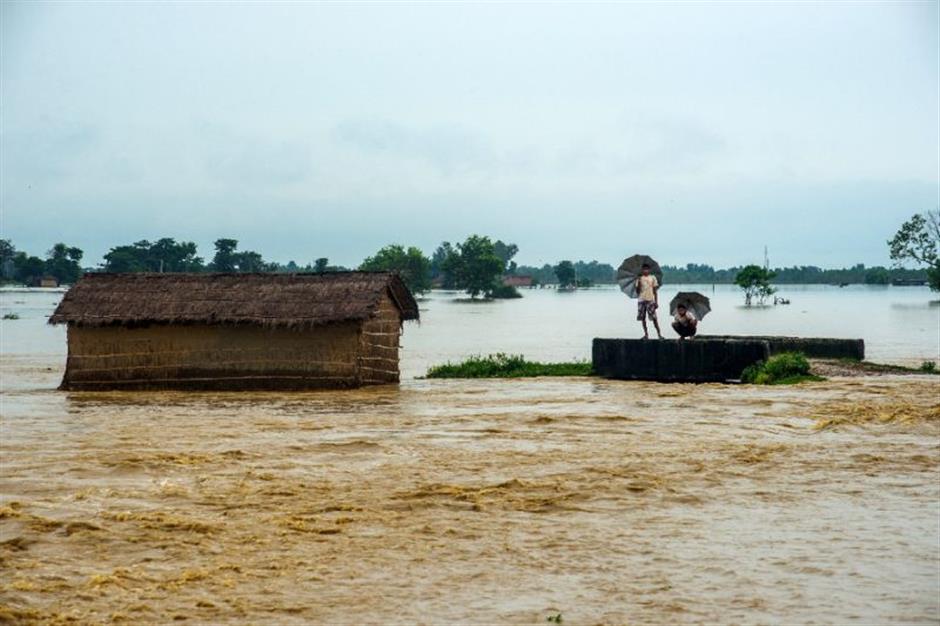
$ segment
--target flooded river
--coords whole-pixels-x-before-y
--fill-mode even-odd
[[[0,618],[16,622],[371,623],[541,623],[558,613],[569,624],[707,622],[939,623],[940,615],[940,378],[927,376],[843,378],[791,387],[653,384],[580,379],[429,381],[413,378],[433,362],[499,350],[555,360],[588,357],[590,336],[636,332],[615,292],[537,293],[516,302],[462,305],[440,294],[422,303],[422,325],[405,327],[402,386],[354,391],[292,394],[66,393],[56,391],[64,363],[64,333],[42,324],[61,293],[2,293],[0,311],[17,311],[22,319],[2,321],[2,473],[0,477]],[[728,292],[728,314],[707,318],[713,332],[774,332],[865,337],[873,358],[909,363],[936,356],[938,310],[912,292],[834,292],[827,304],[822,290],[809,289],[788,308],[743,312]],[[824,302],[834,326],[815,321]],[[868,305],[876,308],[878,323],[865,322]],[[866,332],[844,327],[846,319],[856,319]]]

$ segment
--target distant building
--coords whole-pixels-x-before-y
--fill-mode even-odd
[[[68,358],[61,388],[73,390],[128,389],[212,389],[216,390],[345,388],[399,382],[399,339],[403,321],[419,319],[418,307],[412,295],[397,274],[385,272],[340,272],[319,274],[123,274],[87,273],[68,291],[50,319],[50,324],[68,324]]]
[[[44,277],[34,279],[34,286],[44,288],[55,288],[59,286],[59,282],[55,277],[51,276],[42,276]]]
[[[503,278],[503,285],[515,287],[531,287],[534,283],[533,277],[529,275],[508,275]]]

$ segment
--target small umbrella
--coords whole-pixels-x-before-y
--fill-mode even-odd
[[[625,259],[618,269],[617,274],[617,279],[622,291],[631,298],[637,298],[638,294],[636,290],[636,278],[642,274],[642,266],[647,263],[650,267],[650,273],[656,276],[659,283],[662,284],[663,273],[658,263],[648,255],[641,255],[637,254]]]
[[[709,298],[697,292],[680,292],[675,295],[670,302],[670,313],[675,316],[678,305],[682,304],[690,311],[691,311],[696,319],[700,320],[711,311]]]

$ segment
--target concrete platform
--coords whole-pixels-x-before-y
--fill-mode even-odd
[[[740,378],[741,371],[749,365],[768,358],[772,354],[767,340],[698,338],[690,341],[649,339],[617,339],[595,338],[592,346],[593,368],[597,374],[607,378],[629,380],[646,380],[668,382],[721,382]]]
[[[864,339],[810,338],[782,336],[745,336],[723,335],[701,335],[699,339],[720,340],[755,340],[768,342],[772,355],[784,352],[801,352],[806,356],[812,358],[829,358],[833,359],[844,358],[863,360],[865,355]]]

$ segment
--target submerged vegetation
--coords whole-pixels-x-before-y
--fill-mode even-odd
[[[783,353],[771,357],[767,360],[752,365],[745,368],[741,375],[742,382],[750,384],[772,385],[783,384],[794,384],[807,381],[820,381],[824,379],[811,373],[811,365],[803,353]]]
[[[521,355],[509,355],[501,353],[484,356],[472,356],[459,363],[448,363],[431,367],[427,373],[426,378],[506,378],[552,376],[589,376],[593,374],[591,362],[584,361],[553,363],[544,363],[528,361]]]
[[[735,277],[734,281],[744,292],[746,306],[751,306],[754,298],[757,298],[758,304],[763,305],[766,298],[775,293],[777,289],[770,285],[770,281],[777,275],[768,269],[752,264],[744,267]]]

